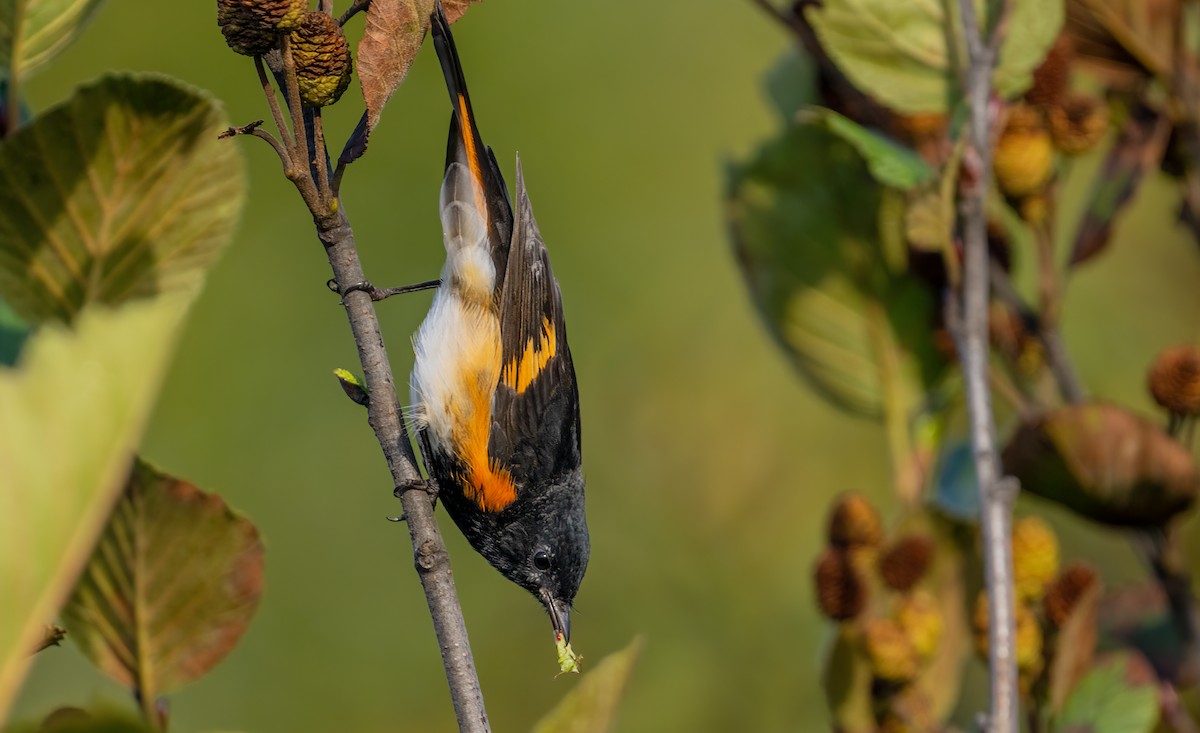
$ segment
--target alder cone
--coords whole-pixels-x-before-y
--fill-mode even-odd
[[[1071,37],[1066,33],[1062,33],[1056,40],[1040,66],[1032,72],[1033,84],[1025,96],[1026,101],[1039,106],[1048,107],[1056,103],[1070,89],[1071,65],[1075,55]]]
[[[264,29],[283,31],[291,30],[297,27],[309,9],[308,0],[219,0],[219,6],[235,6],[241,9],[247,16]]]
[[[1173,413],[1183,415],[1200,415],[1200,349],[1194,346],[1185,344],[1170,347],[1161,352],[1152,364],[1147,376],[1148,387],[1153,397],[1158,404]]]
[[[831,545],[841,548],[878,547],[883,541],[883,527],[879,514],[870,501],[860,494],[849,492],[838,498],[830,514],[828,522],[828,534]]]
[[[308,107],[324,107],[336,102],[348,86],[352,76],[353,62],[348,42],[342,29],[335,19],[321,12],[311,12],[304,15],[298,27],[291,32],[292,55],[296,65],[299,90],[302,101]]]
[[[1055,147],[1065,155],[1078,155],[1090,151],[1102,140],[1109,127],[1109,119],[1108,106],[1099,98],[1083,94],[1070,94],[1059,103],[1048,108],[1047,116],[1051,138]]]
[[[1066,568],[1047,588],[1043,603],[1046,619],[1057,628],[1063,627],[1083,595],[1097,583],[1097,573],[1089,566],[1077,563]]]
[[[237,53],[248,56],[257,56],[265,54],[276,47],[278,39],[277,32],[259,22],[235,0],[224,0],[218,4],[218,24],[228,46]]]
[[[853,618],[861,613],[866,606],[868,593],[866,584],[855,567],[848,553],[832,548],[825,550],[819,559],[814,573],[818,603],[823,614],[834,621],[844,621]]]
[[[880,573],[887,586],[898,591],[907,591],[917,584],[926,574],[935,549],[932,540],[922,535],[908,535],[899,539],[880,557],[879,564]]]

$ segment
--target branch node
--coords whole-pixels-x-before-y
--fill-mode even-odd
[[[265,122],[262,118],[242,126],[231,126],[217,136],[217,139],[225,139],[240,135],[245,135],[252,134],[260,126]]]
[[[414,559],[418,572],[425,573],[432,571],[439,565],[446,555],[444,547],[439,547],[437,543],[427,540],[420,545]]]

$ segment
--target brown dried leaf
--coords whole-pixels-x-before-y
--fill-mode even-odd
[[[366,15],[364,34],[359,49],[358,61],[360,81],[367,110],[367,136],[377,126],[386,103],[403,82],[420,48],[430,25],[430,17],[434,10],[436,0],[372,0]],[[443,9],[449,21],[454,22],[463,15],[471,4],[480,0],[443,0]]]
[[[68,631],[89,658],[106,674],[153,700],[202,676],[231,650],[247,628],[262,592],[263,546],[256,527],[246,519],[232,512],[219,496],[202,492],[194,485],[159,472],[138,459],[125,490],[63,614]]]
[[[1095,582],[1076,602],[1065,622],[1052,639],[1053,652],[1046,677],[1051,708],[1056,712],[1061,711],[1068,696],[1091,667],[1094,659],[1098,634],[1098,610],[1103,591],[1101,583]]]
[[[1063,407],[1025,422],[1011,438],[1003,453],[1004,467],[1020,479],[1023,487],[1032,493],[1057,502],[1094,521],[1120,526],[1157,526],[1192,506],[1200,492],[1200,475],[1190,453],[1155,424],[1116,405],[1097,402]]]
[[[1109,244],[1117,217],[1131,200],[1146,172],[1153,169],[1161,159],[1170,133],[1171,125],[1167,115],[1143,104],[1133,106],[1114,144],[1107,154],[1101,173],[1095,178],[1086,208],[1072,247],[1070,265],[1074,267],[1091,259],[1105,250]]]
[[[472,4],[482,0],[443,0],[442,4],[447,20],[451,23],[455,22],[464,15]]]
[[[403,82],[421,46],[429,25],[434,6],[434,0],[372,0],[366,15],[364,34],[359,46],[359,76],[367,111],[367,134],[377,126],[384,107],[394,92]]]

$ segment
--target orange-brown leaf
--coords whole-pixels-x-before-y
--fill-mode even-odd
[[[364,35],[359,46],[358,60],[360,81],[367,110],[367,135],[377,126],[386,103],[403,82],[420,49],[430,23],[430,17],[434,9],[434,0],[372,0],[366,15]],[[465,13],[470,4],[479,0],[443,0],[443,7],[449,21],[453,22]]]
[[[138,459],[125,490],[63,614],[70,635],[97,666],[112,678],[154,699],[201,677],[232,649],[246,629],[258,605],[263,583],[263,546],[254,524],[230,510],[219,496],[201,491],[194,485],[159,472]]]

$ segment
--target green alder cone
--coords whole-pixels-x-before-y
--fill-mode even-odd
[[[298,28],[291,34],[292,52],[296,67],[300,95],[303,103],[310,107],[323,107],[336,103],[348,86],[352,76],[353,62],[348,43],[341,26],[332,18],[324,13],[314,12],[305,15]]]

